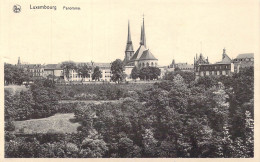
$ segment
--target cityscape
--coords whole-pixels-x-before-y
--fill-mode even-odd
[[[220,56],[222,56],[222,60],[215,63],[209,63],[209,57],[205,58],[202,53],[198,54],[194,57],[194,64],[182,63],[175,63],[175,60],[172,60],[172,63],[164,66],[158,65],[158,60],[151,52],[147,47],[146,43],[145,24],[143,17],[143,22],[141,28],[140,40],[140,44],[139,48],[135,52],[132,44],[130,27],[130,23],[128,21],[128,29],[126,46],[124,59],[122,60],[123,68],[125,76],[125,81],[129,81],[138,79],[145,80],[138,77],[133,79],[131,76],[133,68],[136,67],[139,69],[146,67],[156,67],[160,72],[157,79],[162,79],[167,72],[171,72],[177,70],[185,71],[194,73],[196,79],[202,76],[217,75],[224,75],[228,76],[233,74],[231,73],[238,73],[240,68],[249,67],[254,66],[254,53],[248,53],[238,54],[235,59],[231,59],[226,52],[225,48]],[[78,82],[85,83],[94,81],[113,82],[111,79],[112,74],[111,69],[111,63],[105,63],[85,62],[75,62],[75,69],[70,69],[67,76],[65,73],[64,67],[62,67],[62,63],[41,65],[43,64],[36,64],[22,63],[19,56],[16,66],[25,70],[29,72],[32,80],[28,80],[28,82],[38,78],[51,78],[61,83],[65,83]],[[88,67],[88,75],[84,76],[80,75],[78,71],[77,72],[77,67],[85,66],[84,65]],[[98,79],[92,77],[96,66],[98,68],[101,74]]]

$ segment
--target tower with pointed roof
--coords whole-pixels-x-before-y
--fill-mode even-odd
[[[143,22],[141,28],[140,45],[139,47],[127,63],[126,65],[129,66],[138,66],[136,67],[141,68],[149,66],[157,66],[158,59],[153,55],[149,49],[147,49],[146,42],[145,28],[144,21],[144,16],[143,18]],[[129,57],[126,57],[130,55],[125,55],[125,60],[128,60]],[[131,31],[128,31],[128,35],[130,32]],[[129,34],[128,37],[129,39]],[[128,46],[128,43],[127,44]],[[132,50],[131,51],[132,53]]]
[[[127,64],[131,58],[133,56],[134,52],[133,46],[131,38],[130,25],[128,20],[128,29],[127,42],[125,52],[125,57],[124,61],[126,65]]]

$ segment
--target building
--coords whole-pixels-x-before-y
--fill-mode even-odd
[[[223,48],[222,59],[220,62],[216,62],[215,64],[210,64],[207,57],[207,59],[204,58],[202,54],[201,53],[198,59],[196,55],[196,60],[194,57],[194,62],[195,78],[198,79],[198,78],[203,76],[218,75],[230,75],[233,71],[234,73],[234,64],[233,64],[231,59],[230,58],[226,53],[226,50],[224,49]]]
[[[138,49],[135,52],[134,50],[131,38],[131,35],[129,21],[128,24],[128,29],[127,42],[125,52],[124,65],[125,63],[125,74],[127,75],[126,80],[130,80],[131,79],[130,75],[132,70],[135,66],[138,68],[148,67],[149,66],[153,66],[157,67],[158,65],[158,60],[147,47],[146,44],[146,37],[145,32],[144,17],[143,19],[143,23],[141,27],[140,45]]]
[[[44,66],[40,64],[33,64],[21,63],[20,57],[18,57],[18,61],[17,65],[19,68],[23,68],[26,71],[28,71],[33,80],[42,78],[44,75]]]
[[[98,66],[102,76],[101,75],[100,81],[105,81],[110,82],[111,80],[111,69],[110,71],[111,64],[109,63],[103,63],[85,62],[77,62],[76,64],[78,67],[81,66],[87,65],[89,68],[89,76],[83,77],[80,75],[78,73],[76,69],[72,69],[69,74],[69,80],[64,74],[64,79],[65,81],[82,82],[89,82],[93,81],[92,79],[92,75],[94,71],[95,67],[97,67]]]
[[[62,67],[61,69],[61,64],[48,64],[44,66],[44,77],[47,78],[48,78],[48,77],[53,79],[56,80],[60,79],[64,79],[64,73]]]
[[[233,58],[234,68],[234,72],[238,73],[241,68],[254,66],[254,53],[247,53],[243,54],[239,54],[234,60]]]
[[[182,71],[193,72],[194,72],[194,66],[193,64],[183,63],[175,63],[175,62],[174,58],[172,62],[168,67],[168,71],[167,69],[168,72],[173,71],[177,68],[178,69]]]

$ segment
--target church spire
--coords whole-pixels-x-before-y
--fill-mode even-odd
[[[128,32],[127,43],[132,43],[131,39],[131,35],[130,28],[129,19],[128,21]]]
[[[130,25],[129,20],[128,22],[128,32],[127,41],[126,50],[124,51],[133,51],[133,47],[131,38]]]
[[[143,23],[141,29],[141,36],[140,45],[144,45],[146,49],[146,39],[145,32],[144,19],[144,14],[143,16]]]

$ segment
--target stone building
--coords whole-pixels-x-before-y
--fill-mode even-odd
[[[48,64],[44,66],[44,76],[45,78],[50,77],[55,77],[53,78],[54,80],[59,79],[64,79],[64,73],[62,67],[61,69],[61,64]]]
[[[254,54],[252,53],[246,53],[244,54],[239,54],[234,60],[233,58],[234,68],[234,72],[238,73],[241,68],[254,66]]]
[[[153,66],[153,67],[157,67],[158,65],[158,60],[147,47],[146,42],[145,28],[144,21],[144,17],[143,19],[143,23],[141,27],[141,31],[140,42],[139,48],[135,51],[134,50],[131,38],[131,35],[129,21],[128,24],[128,29],[127,42],[125,52],[124,65],[125,63],[125,74],[127,75],[126,80],[130,80],[131,79],[130,75],[132,70],[135,66],[140,69],[144,67]]]
[[[169,65],[167,69],[169,70],[166,70],[170,72],[171,71],[175,71],[176,68],[182,71],[193,72],[194,72],[194,66],[193,64],[183,63],[175,63],[175,60],[173,59],[172,63]]]
[[[17,66],[24,69],[24,70],[29,72],[32,77],[33,80],[42,78],[44,75],[44,66],[40,64],[35,64],[21,63],[20,57],[18,57],[18,61]]]
[[[231,59],[230,58],[226,53],[226,50],[224,49],[223,48],[222,59],[220,62],[213,63],[215,64],[210,64],[207,57],[207,59],[204,58],[202,54],[200,54],[199,58],[194,58],[194,64],[195,74],[195,78],[198,79],[199,77],[213,75],[230,75],[233,71],[234,73],[234,64],[233,64]]]

